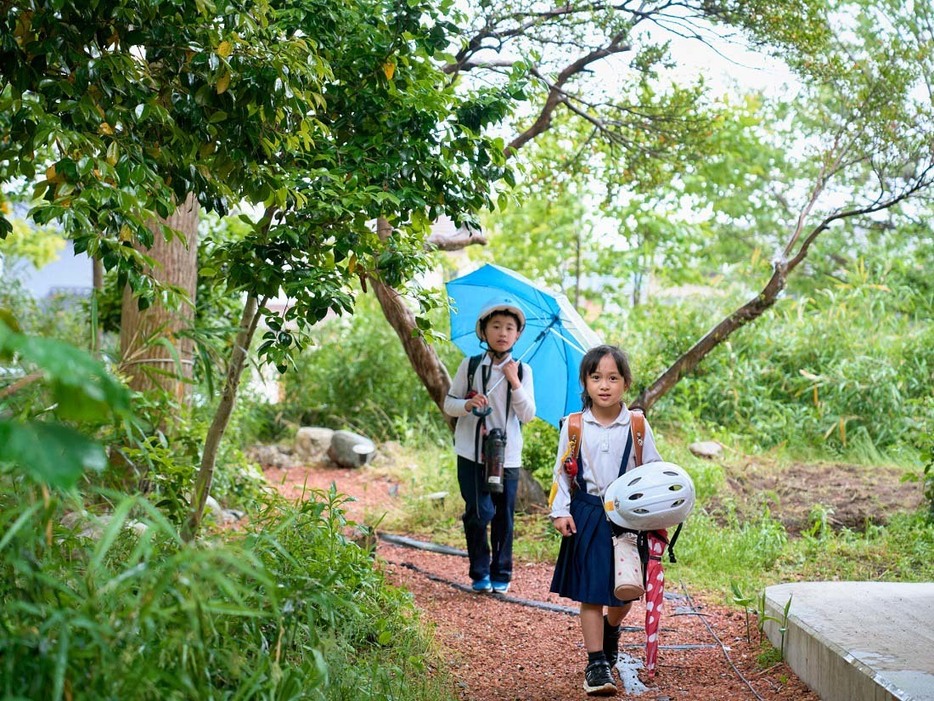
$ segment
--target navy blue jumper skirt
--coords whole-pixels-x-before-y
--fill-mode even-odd
[[[578,532],[562,539],[561,545],[551,585],[549,591],[582,603],[611,606],[622,606],[629,602],[617,598],[614,594],[615,584],[614,580],[613,525],[605,514],[603,498],[587,493],[583,475],[586,468],[582,452],[579,456],[580,465],[576,479],[577,487],[573,492],[570,505],[570,512]],[[632,447],[632,434],[630,430],[619,471],[620,476],[626,471]]]

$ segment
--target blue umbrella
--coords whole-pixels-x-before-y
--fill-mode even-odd
[[[526,363],[533,369],[537,416],[557,427],[561,417],[581,409],[579,375],[580,361],[588,349],[601,343],[600,339],[587,325],[563,294],[546,291],[518,273],[500,266],[488,264],[471,273],[446,283],[448,295],[452,299],[450,319],[452,340],[468,357],[485,351],[475,333],[476,316],[489,300],[496,296],[511,297],[526,314],[526,326],[513,351],[513,357]]]

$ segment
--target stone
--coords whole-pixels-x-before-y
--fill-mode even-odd
[[[297,464],[291,453],[291,449],[275,445],[258,444],[247,450],[247,456],[258,463],[264,468],[277,468],[285,470],[293,468]]]
[[[524,469],[520,469],[520,475],[516,498],[516,511],[522,513],[533,513],[540,512],[547,509],[547,496],[541,486],[528,470]]]
[[[350,431],[340,430],[333,433],[327,455],[336,464],[343,467],[355,468],[367,464],[372,458],[376,451],[375,444],[368,438]]]
[[[296,456],[301,460],[316,461],[323,457],[328,452],[335,430],[323,427],[302,427],[297,430],[294,444]]]
[[[719,442],[713,441],[702,441],[693,443],[689,445],[689,451],[696,456],[708,459],[713,459],[719,457],[723,454],[723,446]]]

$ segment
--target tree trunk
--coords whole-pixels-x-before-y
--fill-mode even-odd
[[[104,274],[103,265],[100,259],[94,258],[92,264],[93,296],[95,308],[95,315],[92,341],[93,345],[92,351],[95,358],[100,359],[102,355],[103,333],[103,329],[97,317],[98,304],[104,290]]]
[[[650,385],[638,396],[631,406],[641,408],[646,412],[684,376],[693,371],[706,356],[724,340],[737,330],[758,318],[774,304],[780,292],[784,289],[789,270],[787,264],[776,263],[771,277],[760,293],[720,322],[683,354]]]
[[[406,305],[402,296],[399,292],[376,279],[370,278],[373,287],[385,317],[397,333],[414,370],[423,383],[432,399],[443,413],[444,399],[450,387],[451,381],[450,375],[433,348],[420,336],[415,334],[417,327],[414,315]],[[377,223],[377,230],[381,239],[385,240],[391,233],[391,227],[385,219],[380,218]]]
[[[178,332],[190,329],[194,315],[194,305],[196,296],[199,205],[192,193],[164,223],[184,235],[185,241],[175,238],[167,242],[155,223],[150,227],[154,235],[153,247],[145,252],[157,262],[150,274],[161,283],[181,288],[190,299],[190,304],[182,304],[178,309],[168,309],[157,302],[141,312],[129,286],[124,289],[122,306],[120,340],[123,371],[129,376],[131,389],[144,390],[160,387],[181,400],[186,395],[187,381],[191,378],[193,362],[193,344],[190,339],[178,336]],[[159,339],[167,340],[168,344],[158,343]]]
[[[201,464],[195,485],[188,518],[183,530],[183,537],[187,542],[196,537],[200,529],[206,501],[211,489],[219,445],[228,426],[230,417],[234,408],[239,385],[252,340],[260,317],[259,310],[261,306],[255,296],[251,295],[247,298],[241,318],[238,334],[234,344],[226,375],[225,383],[221,399],[205,439]]]

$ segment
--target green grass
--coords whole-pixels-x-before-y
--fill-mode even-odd
[[[97,499],[111,501],[114,517],[99,537],[79,536],[83,523],[73,528],[61,525],[63,513],[87,507],[77,494],[66,497],[27,486],[7,476],[0,477],[0,654],[0,693],[4,698],[83,699],[284,699],[437,701],[451,699],[453,684],[440,664],[408,594],[388,585],[367,551],[346,538],[341,496],[318,491],[299,506],[271,497],[245,533],[226,533],[191,544],[182,543],[174,526],[159,511],[140,497],[97,493]],[[142,532],[122,527],[132,519],[146,528]]]
[[[887,526],[869,525],[864,532],[828,528],[829,506],[819,505],[811,512],[812,533],[790,538],[779,519],[777,498],[758,494],[759,506],[752,517],[740,517],[740,509],[731,509],[729,500],[722,500],[716,520],[706,513],[705,504],[725,490],[725,472],[721,464],[694,457],[686,448],[691,439],[665,425],[657,431],[666,458],[684,466],[694,479],[700,503],[684,528],[676,547],[678,563],[665,563],[667,577],[674,587],[682,583],[691,592],[703,592],[732,605],[731,585],[738,584],[743,591],[760,591],[768,585],[789,581],[822,580],[934,581],[934,524],[921,512],[894,515]],[[446,447],[435,450],[408,448],[405,475],[415,490],[405,501],[405,509],[391,521],[381,524],[382,528],[414,533],[438,543],[464,548],[460,516],[464,507],[457,490],[453,451]],[[554,562],[561,541],[545,514],[519,514],[516,519],[514,550],[517,561]],[[780,472],[784,467],[805,461],[814,451],[778,448],[750,458],[731,445],[727,436],[719,436],[727,446],[725,464],[741,467],[752,459]],[[438,489],[450,492],[442,508],[420,499],[421,495]],[[863,457],[855,444],[852,452],[841,457],[854,464]],[[907,459],[903,468],[907,473],[918,468]]]

